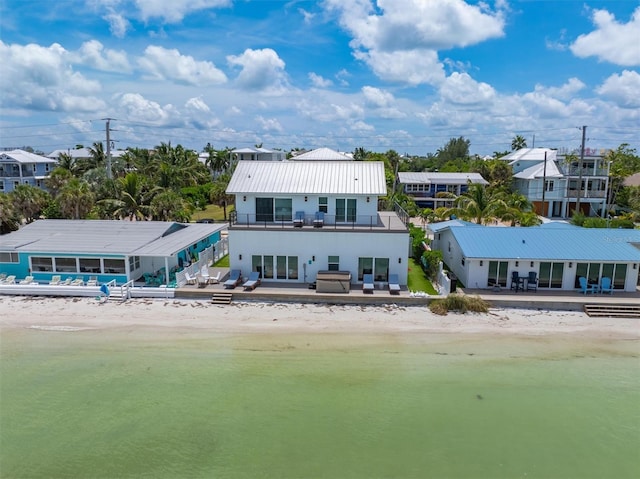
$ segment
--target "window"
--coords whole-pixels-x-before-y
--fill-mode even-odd
[[[319,197],[318,204],[318,211],[326,213],[328,213],[328,197]]]
[[[338,271],[339,269],[339,256],[329,256],[328,259],[328,270],[331,271]]]
[[[95,273],[100,273],[101,271],[100,259],[86,258],[80,258],[79,261],[80,268],[80,272]]]
[[[288,271],[289,279],[298,279],[298,257],[294,256],[289,256],[288,259]]]
[[[362,257],[358,259],[358,280],[362,282],[364,274],[373,274],[375,281],[382,282],[388,281],[389,267],[389,258],[370,258]]]
[[[463,257],[461,259],[461,265],[464,266],[465,266],[465,263],[466,259],[467,258]]]
[[[275,221],[292,221],[292,199],[288,198],[275,198]]]
[[[487,286],[496,286],[507,287],[507,280],[508,262],[490,261],[489,264]]]
[[[256,198],[256,222],[273,222],[273,198]]]
[[[140,269],[141,266],[140,261],[140,257],[138,256],[131,256],[133,257],[129,257],[129,267],[130,271],[134,271]]]
[[[336,222],[356,222],[356,199],[341,199],[339,197],[336,201]]]
[[[113,259],[109,258],[103,260],[104,264],[104,272],[114,274],[126,274],[125,261],[124,259]]]
[[[554,181],[550,180],[547,180],[545,183],[545,191],[549,191],[549,192],[554,190]]]
[[[285,256],[277,256],[277,279],[287,279],[287,257]]]
[[[274,273],[274,257],[272,256],[253,255],[252,258],[252,271],[256,271],[261,273],[261,278],[272,279],[274,278],[274,274],[276,279],[298,279],[298,258],[294,256],[275,256],[275,263],[276,267]]]
[[[50,164],[45,162],[44,167],[45,172],[49,172],[50,170]]]
[[[555,263],[547,262],[541,262],[538,277],[538,286],[542,288],[553,288],[558,289],[562,288],[562,281],[564,270],[564,263],[554,262]]]
[[[76,272],[78,271],[76,262],[76,258],[65,258],[59,257],[61,258],[55,258],[55,268],[56,272]]]
[[[17,263],[19,262],[18,253],[10,252],[0,252],[0,263]]]
[[[53,258],[49,257],[31,257],[31,271],[36,272],[53,272]]]

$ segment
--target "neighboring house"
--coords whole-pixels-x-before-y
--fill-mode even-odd
[[[575,290],[579,288],[579,277],[584,276],[591,282],[598,283],[602,277],[611,277],[615,290],[633,292],[637,289],[640,258],[640,230],[588,228],[582,228],[565,223],[553,222],[534,227],[492,227],[459,222],[445,222],[428,225],[434,237],[431,247],[442,252],[444,261],[448,267],[468,289],[486,289],[496,286],[511,288],[511,273],[516,271],[523,277],[534,271],[539,279],[538,288],[552,290]]]
[[[100,283],[115,280],[119,284],[138,279],[147,274],[153,274],[162,269],[169,271],[190,260],[192,256],[217,243],[220,239],[220,231],[227,226],[218,224],[186,224],[170,222],[140,221],[72,220],[38,220],[0,238],[0,272],[20,278],[32,275],[36,281],[49,282],[54,275],[75,276],[96,276]]]
[[[343,153],[327,148],[319,148],[314,150],[299,154],[290,158],[293,161],[353,161],[353,156],[348,153]]]
[[[351,273],[352,282],[362,282],[363,274],[372,274],[379,285],[388,282],[389,274],[398,274],[400,283],[406,285],[410,243],[406,216],[395,212],[377,211],[378,198],[387,194],[383,162],[331,161],[244,162],[238,163],[226,192],[235,195],[235,210],[232,214],[228,233],[231,269],[240,269],[246,277],[253,271],[260,271],[263,281],[298,283],[313,283],[319,271],[342,271]]]
[[[88,159],[92,158],[91,150],[86,147],[81,148],[73,149],[61,149],[55,150],[48,154],[47,157],[53,159],[58,160],[62,154],[68,155],[72,158],[78,160]],[[125,154],[127,150],[111,150],[110,153],[112,158],[118,158]],[[104,153],[106,154],[106,150]]]
[[[260,147],[249,147],[247,148],[241,148],[232,150],[231,152],[234,156],[234,163],[240,161],[282,161],[286,159],[286,153],[279,150],[271,150]]]
[[[524,148],[499,158],[512,166],[514,174],[514,188],[529,199],[537,213],[543,216],[553,218],[570,218],[578,207],[585,216],[601,216],[606,209],[607,193],[609,182],[609,171],[607,161],[601,156],[585,156],[581,163],[579,156],[558,155],[556,150],[545,148]]]
[[[430,208],[434,210],[440,207],[452,207],[456,197],[467,191],[470,183],[475,183],[485,185],[489,183],[478,173],[456,173],[434,172],[400,172],[398,175],[398,182],[402,185],[404,193],[409,197],[415,201],[416,205],[422,208]]]
[[[17,185],[28,184],[46,190],[44,182],[45,179],[55,167],[56,161],[43,156],[28,152],[20,149],[17,149],[0,153],[0,192],[5,193],[13,191]]]

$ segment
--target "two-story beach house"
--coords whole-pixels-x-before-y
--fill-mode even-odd
[[[262,281],[292,283],[314,283],[319,272],[331,271],[349,273],[353,283],[361,282],[364,274],[373,274],[377,285],[382,288],[388,281],[390,274],[397,274],[400,284],[406,285],[410,242],[407,224],[408,218],[400,212],[378,211],[378,198],[387,193],[383,162],[339,161],[304,161],[262,162],[240,161],[227,188],[227,193],[235,195],[235,209],[230,222],[228,234],[231,269],[240,269],[245,276],[254,271],[261,272]]]
[[[56,161],[43,156],[28,152],[20,149],[0,152],[0,192],[4,193],[8,193],[12,191],[19,185],[26,184],[43,189],[46,189],[44,182],[45,179],[55,167]]]
[[[608,165],[602,156],[585,156],[581,161],[577,155],[559,155],[556,150],[545,148],[525,148],[513,152],[500,158],[512,166],[514,174],[514,188],[531,201],[537,214],[551,218],[567,218],[572,216],[574,211],[578,209],[587,216],[601,216],[606,209],[607,193],[609,182],[609,174]]]
[[[478,173],[416,172],[398,172],[398,181],[402,186],[404,193],[410,198],[421,208],[430,208],[434,210],[440,207],[452,207],[456,197],[466,192],[470,183],[476,183],[488,186],[488,182]]]

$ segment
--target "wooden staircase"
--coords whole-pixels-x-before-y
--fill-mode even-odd
[[[212,296],[212,303],[214,304],[218,304],[227,305],[231,303],[232,299],[232,293],[230,292],[224,292],[220,291],[222,292],[214,292]]]
[[[584,304],[584,310],[587,315],[591,317],[606,317],[629,318],[640,318],[640,305],[626,305],[622,304],[618,305],[608,304]]]

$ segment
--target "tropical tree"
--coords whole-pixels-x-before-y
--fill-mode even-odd
[[[80,162],[67,153],[61,153],[58,158],[57,168],[61,168],[69,171],[72,175],[77,176],[81,174],[83,168]]]
[[[533,206],[526,196],[519,193],[512,193],[503,197],[503,203],[497,211],[497,213],[501,220],[506,221],[510,221],[512,227],[518,224],[522,226],[532,226],[540,223],[540,220],[533,210]]]
[[[71,219],[85,219],[93,207],[94,203],[94,196],[89,185],[86,181],[76,178],[72,178],[60,191],[56,199],[64,216]]]
[[[447,216],[456,215],[465,219],[473,219],[478,224],[484,224],[498,217],[498,213],[501,209],[506,207],[505,203],[496,195],[491,195],[489,191],[484,185],[477,183],[470,183],[467,191],[459,196],[454,202],[454,208],[449,210]]]
[[[228,147],[223,150],[215,150],[209,142],[205,147],[204,150],[208,155],[205,164],[211,171],[214,178],[226,172],[230,166],[230,157],[231,151]]]
[[[141,220],[147,219],[149,212],[149,206],[147,202],[147,193],[145,189],[144,179],[135,172],[131,172],[121,178],[118,178],[117,183],[119,190],[119,196],[115,199],[106,199],[101,202],[104,208],[117,218],[125,218]]]
[[[20,216],[14,206],[12,198],[6,193],[0,193],[0,234],[5,234],[18,229],[20,224]]]
[[[618,195],[623,188],[623,183],[625,178],[635,173],[640,172],[640,157],[635,155],[636,150],[629,147],[629,144],[623,143],[615,150],[609,151],[605,156],[605,161],[610,163],[610,177],[609,198],[607,202],[610,206],[616,204]]]
[[[513,139],[511,143],[511,147],[512,151],[515,151],[527,147],[527,145],[526,141],[524,137],[520,135],[516,135]]]
[[[353,153],[353,157],[355,161],[362,161],[366,160],[369,154],[369,153],[366,149],[362,147],[358,147],[357,149],[356,147]]]
[[[33,222],[47,205],[51,198],[49,194],[41,189],[27,184],[15,186],[13,191],[9,193],[15,210],[22,217],[29,223]]]
[[[191,208],[188,202],[177,192],[170,190],[166,190],[155,195],[150,204],[149,210],[153,220],[160,221],[171,221],[188,222],[191,215]]]
[[[436,152],[436,157],[441,165],[449,161],[461,159],[467,159],[469,155],[470,140],[466,139],[462,136],[457,138],[451,138],[447,144],[442,148],[438,149]]]
[[[225,222],[227,219],[227,206],[234,201],[234,196],[226,193],[227,187],[231,178],[229,174],[223,174],[216,179],[210,191],[210,201],[214,204],[223,207],[223,215]]]

